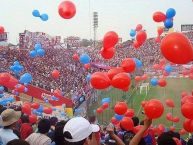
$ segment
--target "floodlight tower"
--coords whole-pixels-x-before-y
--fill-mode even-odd
[[[93,45],[94,43],[94,49],[95,47],[96,37],[97,33],[98,23],[98,12],[93,12],[93,23],[94,37],[94,41]]]

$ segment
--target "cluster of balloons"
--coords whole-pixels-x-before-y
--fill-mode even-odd
[[[33,16],[36,17],[40,18],[42,21],[47,21],[49,18],[48,14],[44,13],[45,14],[39,14],[41,13],[37,10],[33,10],[32,13]]]
[[[141,81],[144,81],[148,79],[148,75],[145,74],[141,76],[135,76],[135,80],[137,83]]]
[[[165,14],[162,12],[158,11],[153,14],[153,20],[156,22],[164,22],[164,24],[165,28],[169,29],[173,27],[173,19],[176,14],[176,13],[175,9],[171,8],[169,8],[166,12],[166,14]]]
[[[147,38],[147,35],[145,30],[141,30],[143,29],[143,26],[140,24],[139,23],[136,27],[135,32],[136,35],[135,40],[133,43],[133,47],[136,49],[138,49],[142,44],[143,46],[143,44]],[[133,34],[134,36],[134,33]]]
[[[113,118],[112,116],[111,122],[115,125],[121,124],[120,125],[121,127],[128,131],[131,130],[133,130],[134,126],[133,122],[131,118],[134,117],[135,113],[133,109],[129,109],[126,103],[124,102],[119,102],[115,105],[114,110],[115,114]]]
[[[2,34],[6,31],[5,30],[3,26],[0,26],[0,34]]]
[[[193,59],[193,47],[191,43],[187,37],[183,34],[178,32],[172,32],[174,33],[170,33],[162,39],[161,44],[161,52],[166,59],[173,63],[178,64],[186,64],[192,61]]]
[[[36,43],[34,47],[34,50],[32,50],[29,52],[29,56],[32,58],[35,58],[37,56],[43,57],[45,54],[45,50],[43,49],[41,44],[40,43]]]
[[[14,102],[15,101],[14,97],[8,97],[0,99],[0,105],[5,106],[10,103]]]
[[[103,41],[103,49],[102,47],[100,54],[101,52],[101,56],[105,59],[110,59],[114,57],[115,53],[115,48],[114,48],[117,43],[118,43],[119,37],[117,33],[113,31],[111,31],[107,32],[104,36]]]
[[[164,87],[168,84],[167,83],[165,79],[162,79],[158,80],[157,78],[153,78],[150,80],[150,84],[153,86],[155,86],[159,85],[160,87]]]
[[[12,89],[12,93],[17,96],[20,94],[18,93],[26,93],[28,90],[28,88],[23,85],[19,84],[17,84],[14,89],[13,91]]]
[[[17,75],[19,75],[19,73],[22,73],[20,72],[24,70],[24,67],[17,61],[16,60],[10,68],[10,70],[16,74]]]
[[[61,17],[65,19],[70,19],[75,16],[76,12],[76,7],[74,3],[70,1],[64,1],[60,3],[58,7],[58,12]]]
[[[109,108],[110,98],[103,98],[101,102],[102,106],[101,106],[98,108],[97,108],[96,112],[100,114],[101,113],[106,109]]]

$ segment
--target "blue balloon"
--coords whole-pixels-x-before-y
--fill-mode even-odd
[[[115,116],[116,120],[121,121],[122,120],[124,116],[122,115],[115,114]]]
[[[80,63],[85,64],[91,63],[90,62],[91,58],[90,57],[88,54],[82,54],[80,57]]]
[[[173,68],[171,65],[166,65],[165,67],[165,71],[168,73],[172,72]]]
[[[137,32],[133,29],[130,30],[130,35],[131,37],[135,37],[136,33]]]
[[[2,86],[0,86],[0,91],[4,91],[4,87]]]
[[[37,49],[37,54],[42,57],[45,55],[45,50],[43,49],[39,49],[38,51]]]
[[[27,73],[26,73],[24,74],[23,74],[20,78],[19,82],[23,84],[26,83],[30,83],[32,80],[33,79],[31,74]]]
[[[43,105],[40,105],[38,109],[35,111],[42,113],[44,108]]]
[[[37,113],[36,109],[35,109],[31,112],[35,115],[37,114]]]
[[[173,18],[176,14],[176,13],[175,9],[171,8],[169,8],[166,12],[166,17],[170,19],[171,18]]]
[[[91,74],[88,74],[86,77],[86,81],[90,81],[91,79]]]
[[[104,103],[110,103],[110,98],[103,98],[101,102],[102,106]]]
[[[33,10],[32,15],[35,17],[40,17],[40,14],[38,10]]]
[[[153,78],[150,80],[150,84],[153,86],[157,86],[158,84],[158,79],[157,78]]]
[[[143,65],[141,61],[142,60],[140,60],[136,58],[134,58],[135,63],[137,68],[141,68]]]
[[[169,29],[173,27],[173,21],[170,19],[166,19],[164,23],[164,26]]]
[[[42,14],[40,17],[42,21],[47,21],[48,19],[49,18],[47,14]]]
[[[40,49],[42,49],[42,45],[40,43],[36,43],[34,48],[36,51]]]
[[[35,50],[30,51],[30,54],[29,54],[31,58],[37,57],[36,56],[37,54]]]

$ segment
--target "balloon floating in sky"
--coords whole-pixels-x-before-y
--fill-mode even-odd
[[[42,21],[47,21],[49,18],[48,14],[40,14],[39,10],[33,10],[32,13],[33,16],[36,17],[40,18]]]
[[[37,56],[44,57],[45,55],[45,50],[43,49],[41,44],[40,43],[36,43],[34,47],[34,50],[32,50],[29,52],[29,56],[32,58],[35,58]]]
[[[33,79],[31,74],[27,73],[26,73],[24,74],[20,77],[20,78],[19,82],[23,84],[26,83],[27,83],[27,84],[31,82],[32,80]]]
[[[116,45],[119,39],[119,37],[117,33],[113,31],[110,31],[106,33],[103,39],[103,46],[104,50],[111,49]]]
[[[82,54],[80,57],[80,63],[85,64],[91,63],[90,62],[91,58],[90,57],[88,54]]]
[[[46,14],[42,14],[41,16],[40,14],[40,19],[43,21],[47,21],[49,18],[50,17]]]
[[[176,12],[174,8],[169,8],[166,12],[166,17],[170,19],[171,18],[173,18],[176,14]]]
[[[166,18],[166,15],[163,13],[159,11],[158,11],[154,13],[153,16],[153,20],[156,22],[164,22]]]
[[[58,12],[61,17],[65,19],[70,19],[75,16],[76,12],[76,7],[74,3],[70,1],[63,1],[58,7]]]
[[[33,10],[32,13],[33,16],[36,17],[40,17],[40,12],[37,10]]]
[[[193,48],[190,41],[189,40],[184,34],[176,32],[173,32],[164,37],[161,43],[161,51],[164,57],[171,62],[175,63],[176,64],[186,64],[192,61],[193,59]]]

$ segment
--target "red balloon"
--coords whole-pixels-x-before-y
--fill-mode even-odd
[[[25,89],[25,86],[20,84],[18,84],[18,88],[14,89],[18,92],[21,93],[23,93]]]
[[[188,95],[188,93],[184,91],[181,93],[181,96],[182,98]]]
[[[31,108],[36,109],[38,109],[40,105],[37,103],[32,103],[31,106]]]
[[[173,121],[173,118],[171,113],[167,113],[166,118],[168,121]]]
[[[138,82],[142,80],[140,76],[136,76],[135,79],[136,82]]]
[[[126,117],[130,117],[130,118],[134,117],[135,113],[134,109],[127,109],[127,112],[125,114]]]
[[[170,61],[177,64],[186,64],[193,60],[193,49],[191,45],[191,43],[185,35],[181,33],[175,32],[171,33],[168,34],[168,35],[164,37],[161,43],[161,51],[164,57]]]
[[[189,119],[193,119],[193,113],[192,109],[193,103],[186,103],[184,104],[183,104],[181,108],[181,113],[182,111],[183,116]]]
[[[174,101],[171,99],[167,99],[166,101],[166,105],[169,107],[174,108],[175,106]]]
[[[136,36],[137,43],[138,42],[141,44],[143,44],[147,38],[147,36],[146,32],[141,30],[141,31],[138,32]]]
[[[124,117],[120,122],[120,126],[127,131],[132,131],[134,127],[134,124],[132,119],[128,117]]]
[[[192,97],[193,95],[193,89],[192,91]]]
[[[76,8],[73,2],[69,1],[63,1],[58,7],[58,12],[61,17],[65,19],[70,19],[75,16],[76,12]]]
[[[43,112],[47,114],[52,114],[52,108],[48,107],[44,107]]]
[[[116,75],[115,75],[112,80],[111,83],[112,86],[119,89],[123,89],[128,87],[130,85],[131,81],[131,80],[127,73],[120,73]]]
[[[185,76],[189,74],[190,73],[188,69],[187,71],[186,69],[182,71],[182,74]]]
[[[142,30],[143,26],[140,24],[137,25],[135,30],[138,31]]]
[[[189,73],[193,73],[193,66],[191,66],[189,71],[191,72]]]
[[[186,130],[184,128],[180,130],[179,133],[180,135],[184,135],[187,134]]]
[[[111,48],[115,46],[119,39],[118,34],[116,32],[110,31],[106,33],[103,39],[103,47],[105,50]]]
[[[52,73],[52,77],[55,79],[59,78],[60,74],[61,73],[57,70],[53,70]]]
[[[116,67],[118,68],[113,68],[109,70],[107,74],[110,80],[112,80],[114,76],[120,73],[124,72],[124,70],[120,67]]]
[[[161,78],[158,82],[158,85],[161,87],[165,87],[167,84],[166,80],[162,79]]]
[[[106,49],[102,48],[100,52],[102,57],[105,59],[110,59],[114,57],[115,53],[115,48],[112,47],[111,49]]]
[[[179,117],[175,117],[171,120],[173,120],[173,122],[177,123],[181,120],[180,119]]]
[[[95,111],[99,114],[103,112],[103,109],[101,108],[99,108]]]
[[[115,117],[112,117],[111,119],[111,123],[115,125],[117,125],[119,123],[118,119],[117,121]]]
[[[107,75],[106,73],[100,72],[94,72],[96,73],[92,74],[91,79],[90,81],[92,86],[96,89],[105,89],[109,87],[110,85],[110,80]]]
[[[102,106],[103,109],[107,109],[109,106],[109,104],[108,103],[104,103]]]
[[[142,101],[141,104],[142,107],[146,107],[145,106],[147,102],[148,101]]]
[[[91,65],[89,64],[84,64],[84,68],[87,70],[91,68]]]
[[[73,58],[75,61],[79,61],[79,57],[78,54],[74,53],[76,54],[73,54]]]
[[[193,131],[193,120],[187,119],[186,118],[183,124],[183,128],[188,132],[192,133]]]
[[[161,115],[162,115],[164,111],[164,107],[160,100],[153,99],[149,101],[145,104],[144,108],[145,114],[146,114],[148,118],[155,119],[161,117]]]
[[[153,67],[155,70],[159,70],[160,69],[160,65],[158,64],[154,64]]]
[[[30,115],[29,117],[29,121],[32,125],[33,124],[37,122],[37,116],[35,115]]]
[[[176,129],[174,126],[170,126],[170,131],[174,132]]]
[[[10,78],[10,74],[8,73],[0,73],[0,84],[3,85],[5,84],[3,83],[9,82]]]
[[[147,80],[148,79],[148,75],[146,74],[145,73],[142,77],[142,80]]]
[[[159,124],[158,127],[159,131],[163,133],[165,130],[165,126],[163,124]]]
[[[135,40],[133,43],[133,47],[136,49],[138,49],[142,44]]]
[[[159,27],[157,30],[158,35],[161,35],[164,31],[164,27]]]
[[[4,32],[5,31],[3,26],[0,26],[0,34],[3,34]]]
[[[181,99],[181,103],[182,105],[186,103],[193,103],[193,96],[190,96],[188,95],[186,96]]]
[[[159,36],[155,38],[155,42],[157,43],[160,43],[161,41],[161,37]]]
[[[163,58],[159,60],[160,65],[162,66],[166,64],[166,59]]]
[[[132,58],[127,58],[123,60],[121,64],[121,66],[124,70],[126,72],[130,73],[134,71],[136,67],[135,62]]]
[[[163,13],[159,11],[158,11],[154,13],[153,16],[153,20],[156,22],[164,22],[166,19],[166,15]]]
[[[128,108],[126,103],[124,102],[120,102],[116,103],[116,104],[114,108],[114,112],[119,115],[123,115],[127,112],[127,108]]]
[[[25,103],[22,107],[22,112],[28,115],[31,115],[31,109],[30,105],[26,104]]]
[[[163,72],[163,76],[169,76],[169,73],[165,71]]]

